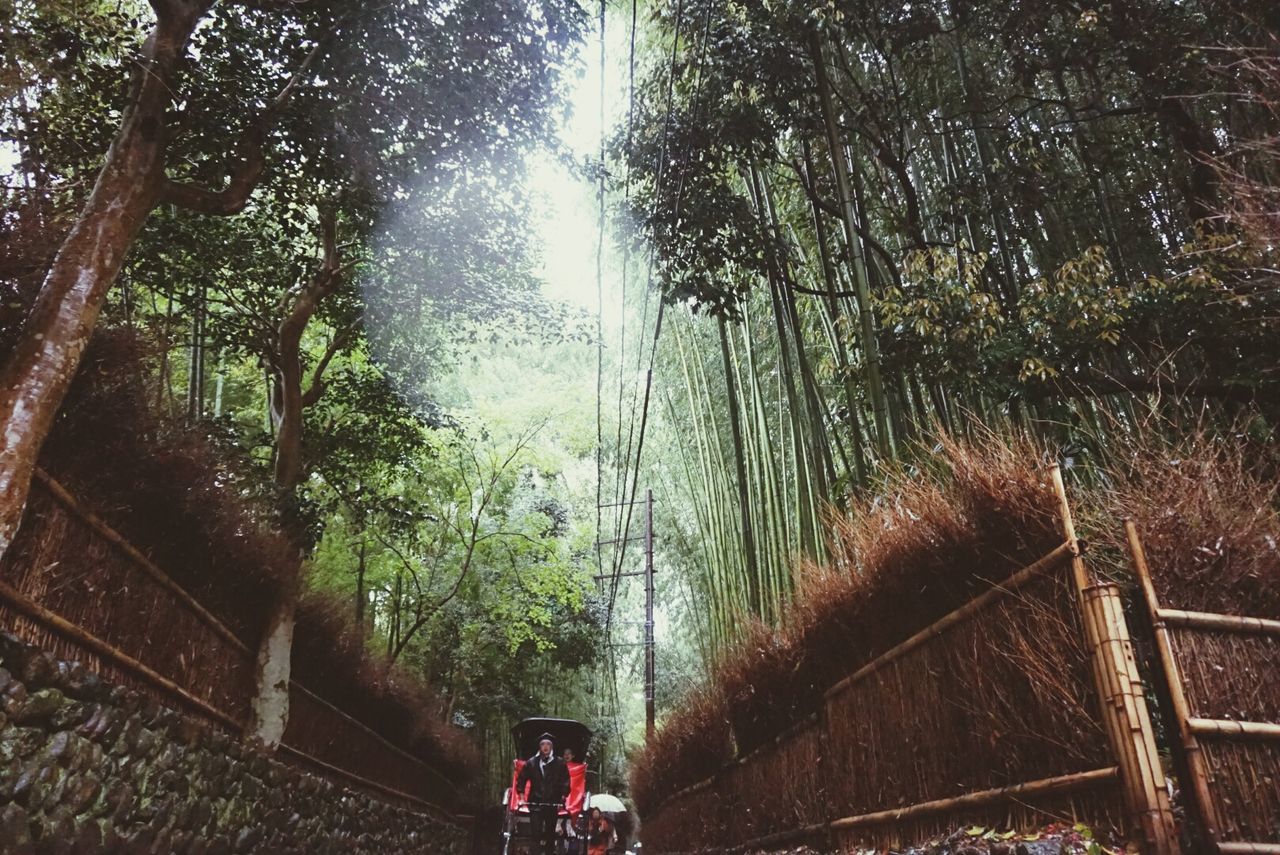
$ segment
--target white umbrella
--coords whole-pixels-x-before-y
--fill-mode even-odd
[[[588,808],[597,808],[606,813],[626,813],[627,809],[621,800],[614,796],[606,794],[594,794],[590,796]]]

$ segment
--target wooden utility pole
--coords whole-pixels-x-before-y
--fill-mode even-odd
[[[622,578],[642,576],[644,580],[645,603],[644,636],[642,643],[610,644],[612,648],[641,646],[644,650],[645,669],[644,692],[647,736],[654,733],[656,718],[656,679],[654,617],[655,592],[654,571],[654,503],[653,491],[650,487],[645,492],[643,503],[645,510],[644,532],[642,537],[625,536],[630,528],[630,516],[623,528],[623,537],[605,541],[597,541],[596,547],[614,544],[619,545],[624,555],[626,543],[642,539],[644,544],[644,565],[642,570],[622,572],[622,558],[617,559],[613,573],[600,573],[593,578],[600,583],[611,582],[616,586]],[[599,506],[603,508],[629,508],[642,502],[638,500],[629,500]]]

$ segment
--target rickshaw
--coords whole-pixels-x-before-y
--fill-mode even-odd
[[[587,766],[584,761],[592,738],[592,731],[580,722],[568,719],[548,718],[528,718],[516,724],[511,731],[518,753],[513,763],[511,784],[504,794],[505,814],[503,829],[503,855],[513,855],[533,849],[530,834],[530,807],[525,792],[517,792],[516,781],[527,759],[537,753],[540,735],[550,733],[554,739],[555,752],[559,755],[567,748],[572,749],[576,760],[568,765],[570,789],[564,805],[558,810],[558,817],[578,823],[584,805],[588,803],[587,778]]]

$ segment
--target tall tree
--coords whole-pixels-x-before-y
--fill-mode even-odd
[[[339,236],[368,242],[386,204],[439,184],[449,171],[506,169],[510,182],[522,148],[547,140],[563,71],[581,25],[581,10],[571,2],[524,3],[501,0],[465,5],[414,2],[216,3],[211,0],[152,0],[150,28],[137,52],[121,119],[86,201],[56,255],[0,376],[0,551],[6,549],[19,525],[35,460],[109,292],[152,212],[160,205],[201,216],[233,217],[260,204],[296,223],[299,211],[315,211],[321,252],[313,266],[286,289],[269,347],[261,351],[274,373],[272,400],[276,431],[276,484],[282,511],[289,511],[306,471],[302,452],[303,410],[323,393],[323,375],[334,353],[351,343],[351,330],[336,328],[328,348],[306,367],[308,324],[342,286],[358,256],[342,249]],[[260,650],[256,735],[270,745],[280,740],[286,719],[290,640],[296,585],[287,585]]]

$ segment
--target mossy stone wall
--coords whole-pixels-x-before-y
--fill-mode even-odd
[[[78,663],[57,660],[10,635],[0,633],[0,852],[12,855],[47,853],[309,853],[436,853],[460,855],[469,845],[469,833],[457,825],[394,805],[284,764],[228,735],[163,706],[152,697],[105,682]]]

